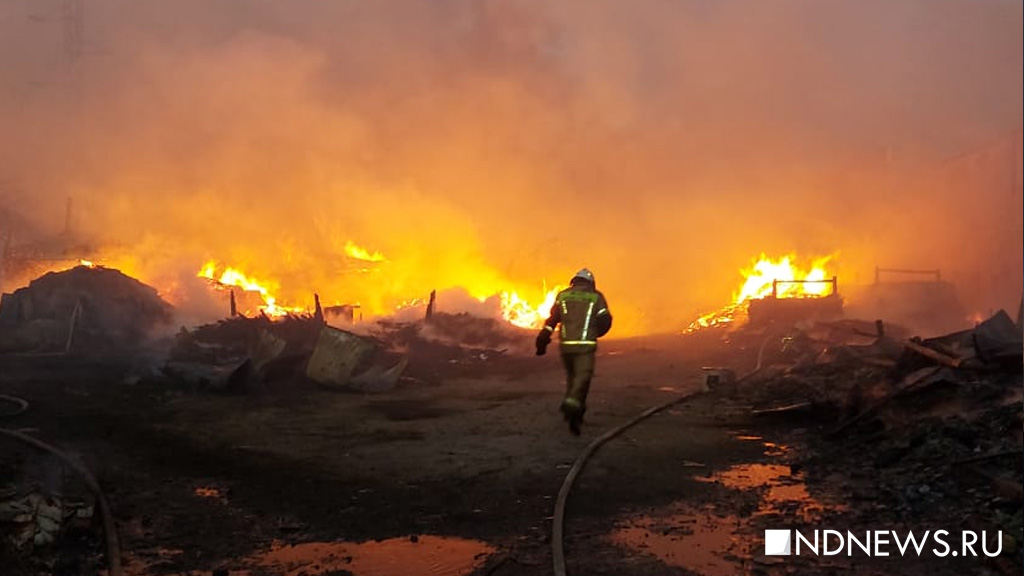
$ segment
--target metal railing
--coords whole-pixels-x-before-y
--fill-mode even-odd
[[[882,273],[920,276],[933,276],[935,282],[941,282],[941,271],[938,269],[905,269],[883,268],[876,266],[875,269],[875,282],[876,284],[880,283]]]

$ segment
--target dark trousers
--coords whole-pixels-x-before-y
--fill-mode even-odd
[[[586,401],[595,367],[595,352],[568,353],[563,352],[561,356],[566,372],[566,395],[562,405],[570,411],[577,412],[581,415],[586,411]]]

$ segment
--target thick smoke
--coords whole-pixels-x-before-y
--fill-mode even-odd
[[[841,282],[870,282],[874,266],[941,268],[973,297],[972,310],[1017,306],[1021,284],[1020,145],[978,178],[948,179],[943,160],[1005,137],[1019,143],[1022,90],[1022,4],[1003,0],[693,1],[391,0],[372,2],[175,1],[85,0],[80,57],[75,58],[57,0],[8,0],[0,5],[0,206],[48,230],[61,228],[66,197],[74,197],[76,231],[118,253],[141,278],[188,296],[188,277],[210,258],[276,281],[282,298],[306,306],[316,290],[329,302],[361,302],[368,311],[462,285],[476,298],[504,289],[559,284],[581,265],[592,268],[611,303],[620,333],[680,328],[698,312],[725,304],[740,281],[736,271],[760,253],[836,254]],[[367,267],[344,256],[349,240],[383,253],[389,261]]]

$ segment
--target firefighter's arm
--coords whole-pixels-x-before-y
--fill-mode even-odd
[[[536,339],[536,352],[539,357],[546,353],[546,347],[550,344],[553,332],[561,320],[561,310],[557,303],[553,305],[548,318],[541,329]]]
[[[596,308],[595,317],[595,326],[597,329],[597,336],[600,337],[605,335],[610,331],[612,324],[612,317],[607,303],[603,295],[600,295]]]

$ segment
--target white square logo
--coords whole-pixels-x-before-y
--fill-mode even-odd
[[[771,556],[786,555],[791,555],[791,530],[765,530],[765,555]]]

